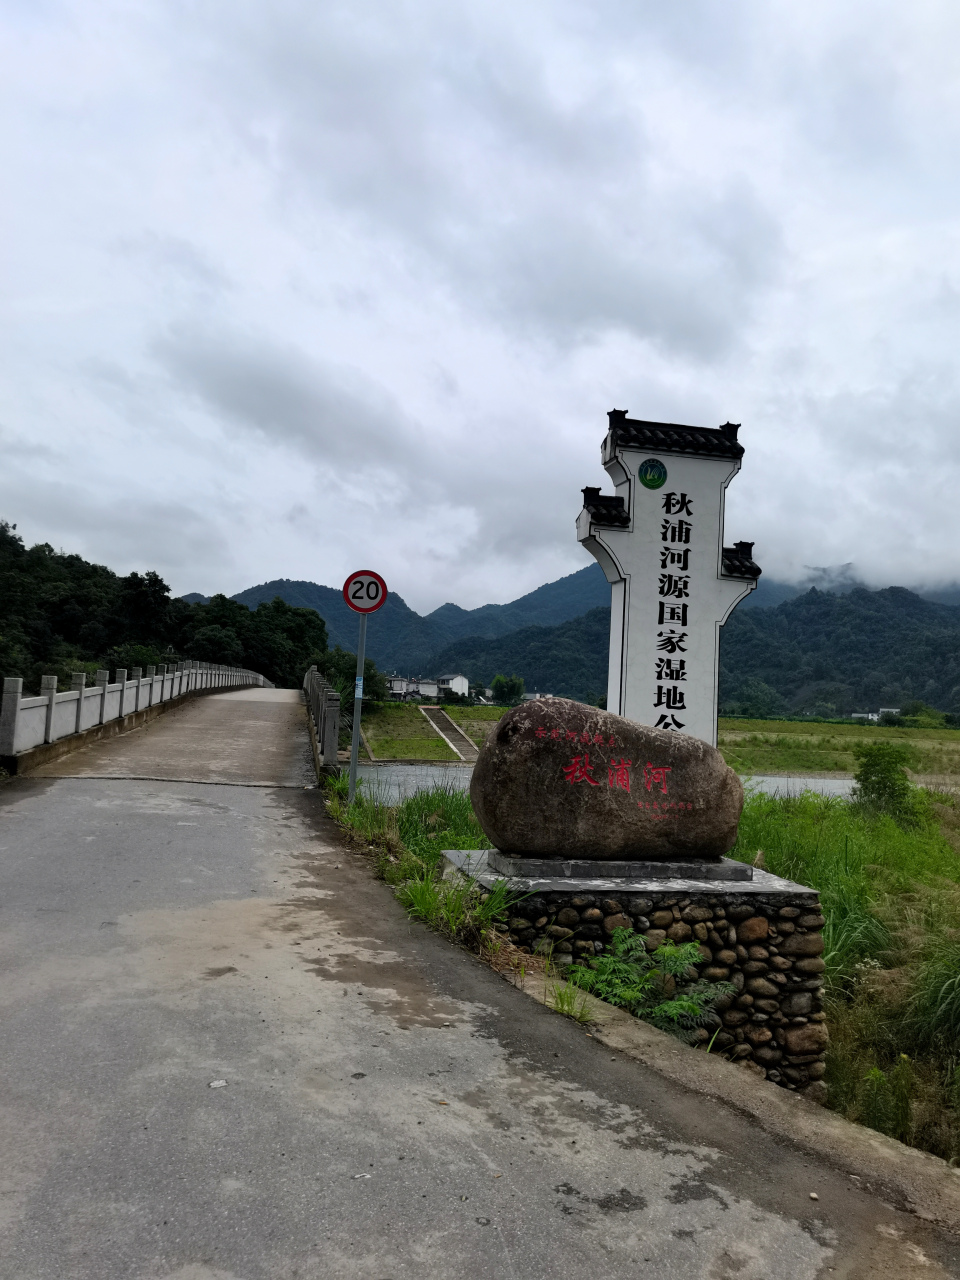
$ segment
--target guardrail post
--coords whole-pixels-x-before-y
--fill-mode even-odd
[[[42,675],[41,680],[41,687],[40,692],[41,696],[46,695],[48,699],[45,716],[44,743],[49,743],[53,741],[53,733],[58,677],[54,675]]]
[[[159,700],[160,702],[164,701],[165,689],[165,684],[167,669],[166,664],[162,664],[157,667],[157,673],[160,679],[160,695]]]
[[[115,673],[115,680],[120,686],[120,696],[118,714],[118,718],[122,719],[126,713],[126,693],[127,669],[118,669]]]
[[[11,756],[15,754],[16,734],[23,680],[17,677],[4,678],[2,703],[0,703],[0,755]]]
[[[75,732],[79,733],[81,730],[81,724],[84,701],[86,682],[86,673],[72,673],[71,690],[78,691],[78,695]]]
[[[334,690],[328,688],[325,699],[326,707],[323,747],[322,751],[324,763],[336,765],[338,749],[341,696]]]
[[[98,722],[101,726],[104,722],[107,688],[109,681],[109,670],[98,670],[96,674],[95,683],[100,689],[100,704]]]

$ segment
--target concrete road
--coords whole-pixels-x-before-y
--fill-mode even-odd
[[[732,1111],[695,1097],[602,1046],[408,919],[359,853],[346,851],[322,811],[319,793],[295,782],[308,758],[301,709],[292,701],[212,697],[194,702],[148,729],[58,762],[62,775],[15,779],[0,789],[0,1272],[2,1280],[276,1280],[326,1278],[465,1280],[806,1280],[821,1276],[923,1280],[960,1275],[957,1244],[765,1135]],[[135,777],[210,777],[221,780],[156,782]]]

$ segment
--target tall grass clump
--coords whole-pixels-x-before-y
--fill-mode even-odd
[[[866,959],[885,957],[891,946],[889,911],[880,909],[888,898],[910,893],[917,883],[930,884],[957,878],[958,859],[933,816],[923,812],[919,821],[906,827],[894,817],[839,798],[805,792],[797,796],[772,796],[752,792],[747,796],[732,857],[752,863],[762,850],[764,867],[773,874],[819,890],[825,921],[824,932],[828,987],[853,978],[856,966]]]
[[[342,777],[327,783],[327,809],[356,843],[366,846],[374,855],[378,875],[394,887],[397,897],[412,915],[456,941],[485,950],[496,946],[495,927],[503,924],[519,895],[509,893],[502,882],[487,892],[470,879],[458,876],[448,880],[442,877],[442,854],[445,849],[477,850],[491,847],[474,815],[467,793],[442,785],[418,791],[412,796],[392,804],[386,792],[371,789],[367,783],[359,784],[353,804],[347,804],[348,782]]]
[[[954,796],[919,791],[905,778],[905,759],[885,752],[866,754],[852,801],[806,793],[794,798],[748,795],[733,856],[752,863],[761,849],[766,870],[818,890],[825,919],[826,1007],[831,1036],[827,1068],[829,1105],[856,1121],[949,1159],[960,1157],[960,862],[956,846],[957,811]]]

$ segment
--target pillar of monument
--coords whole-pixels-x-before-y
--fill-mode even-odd
[[[609,412],[609,429],[602,446],[602,462],[615,487],[615,495],[603,495],[598,488],[584,488],[584,505],[577,522],[578,539],[598,560],[612,588],[607,710],[644,724],[690,734],[716,746],[719,663],[719,629],[737,603],[754,589],[761,571],[752,559],[753,543],[739,542],[724,548],[724,500],[727,486],[739,470],[744,450],[737,440],[738,425],[728,423],[718,429],[632,420],[623,409]]]

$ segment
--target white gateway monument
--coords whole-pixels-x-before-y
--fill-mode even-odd
[[[723,547],[725,492],[739,468],[744,450],[737,440],[738,425],[728,423],[717,429],[633,420],[622,409],[609,412],[609,429],[602,446],[602,462],[615,487],[615,496],[601,495],[599,488],[583,488],[584,506],[577,522],[578,539],[598,560],[612,588],[607,709],[623,717],[660,728],[685,732],[716,746],[720,627],[737,603],[754,589],[761,571],[752,559],[753,543],[743,542]]]

